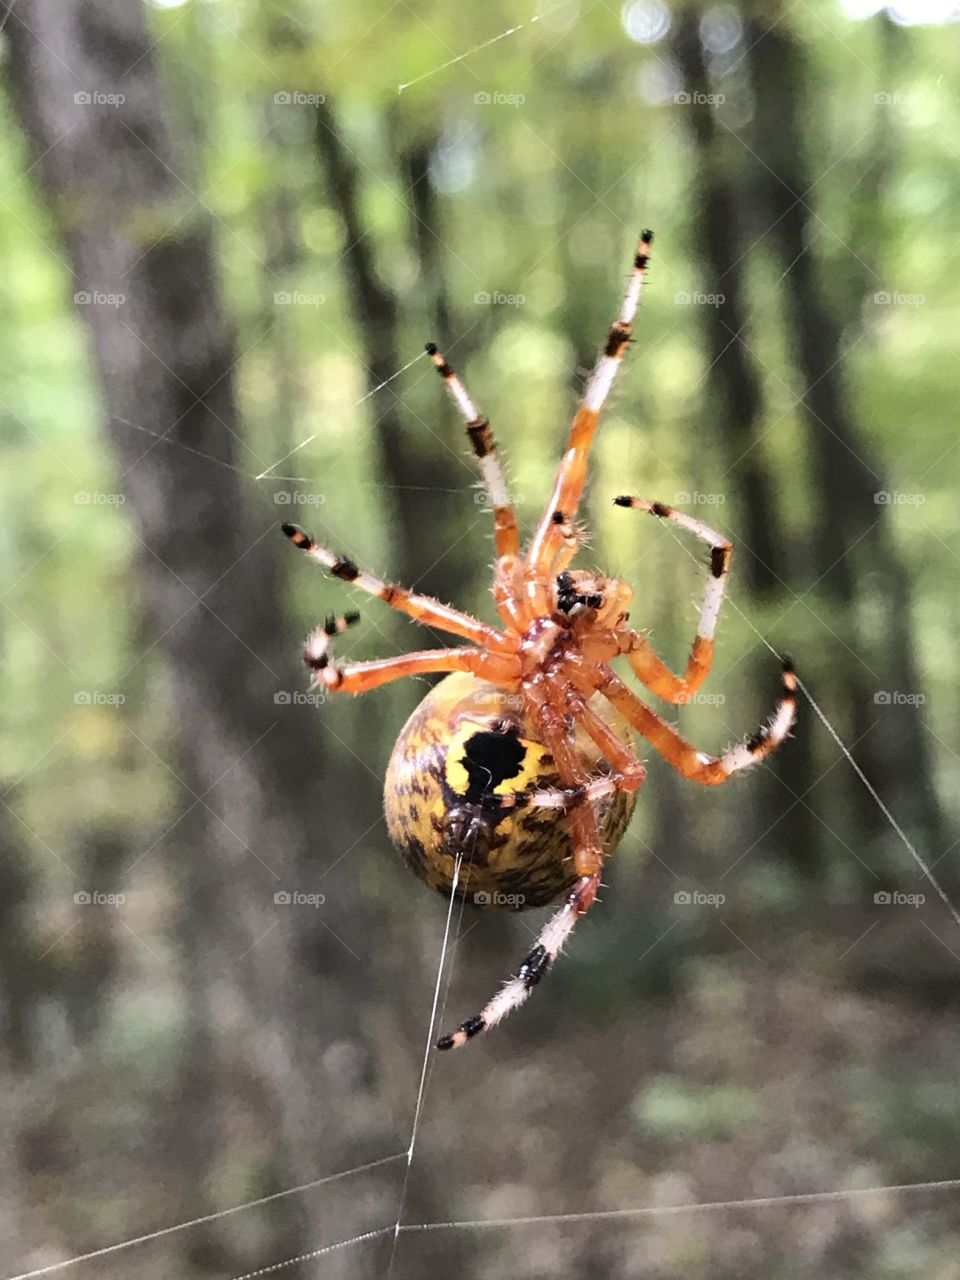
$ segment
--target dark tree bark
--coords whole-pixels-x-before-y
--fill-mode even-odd
[[[274,892],[296,888],[304,867],[345,845],[339,824],[349,805],[330,806],[317,777],[323,758],[309,708],[275,705],[274,692],[301,680],[277,596],[275,513],[253,508],[237,477],[239,427],[231,376],[236,354],[220,304],[208,220],[176,175],[185,164],[165,126],[165,104],[143,6],[120,0],[23,0],[6,8],[10,89],[35,160],[34,169],[60,231],[78,292],[123,296],[122,305],[85,305],[111,444],[122,482],[134,522],[131,533],[147,618],[147,644],[166,660],[178,725],[174,770],[183,787],[181,819],[149,857],[168,859],[197,968],[183,978],[200,989],[221,1064],[245,1058],[262,1091],[275,1150],[277,1181],[288,1187],[332,1168],[318,1136],[338,1132],[334,1109],[327,1116],[315,1093],[317,1039],[300,1012],[306,1003],[326,1009],[328,1035],[346,1019],[346,997],[314,980],[299,962],[297,920],[274,905]],[[281,1202],[285,1252],[295,1254],[333,1225],[301,1198]],[[183,1173],[184,1217],[208,1208],[201,1152]],[[332,1167],[349,1165],[351,1153],[340,1147]],[[131,876],[143,851],[130,850]],[[124,95],[118,107],[99,95]]]
[[[399,300],[375,267],[373,240],[360,215],[360,170],[343,139],[340,125],[329,103],[318,107],[316,141],[325,179],[326,193],[342,224],[346,246],[344,261],[356,323],[366,352],[369,388],[379,387],[410,359],[409,350],[399,350]],[[462,482],[467,489],[470,479],[451,459],[465,448],[459,426],[450,435],[452,451],[446,455],[435,447],[428,453],[416,447],[396,389],[391,385],[383,388],[373,402],[383,470],[395,488],[395,513],[398,530],[398,574],[411,586],[435,560],[439,534],[433,522],[424,519],[423,501],[417,492],[426,489],[449,489]],[[444,566],[444,589],[451,595],[452,579],[457,576],[449,564]]]
[[[772,14],[769,21],[749,20],[745,34],[755,106],[753,146],[765,170],[761,189],[770,228],[769,239],[783,266],[783,288],[794,359],[804,388],[800,406],[805,418],[812,464],[813,522],[811,576],[837,611],[840,626],[853,657],[837,646],[834,687],[850,709],[852,729],[864,767],[882,793],[890,797],[908,822],[936,845],[942,825],[931,777],[929,753],[917,713],[911,706],[887,707],[878,714],[873,695],[879,690],[918,691],[919,680],[912,629],[909,581],[891,538],[886,511],[875,495],[887,489],[882,467],[856,421],[844,382],[844,347],[840,328],[819,278],[814,243],[813,181],[807,159],[810,142],[804,88],[811,80],[804,70],[803,56],[785,22]],[[857,634],[852,608],[868,575],[878,580],[885,597],[889,627],[883,636]],[[883,829],[883,818],[863,789],[855,788],[860,830],[876,833]]]
[[[765,429],[763,382],[751,349],[745,272],[753,236],[748,236],[750,194],[755,192],[758,174],[742,149],[732,150],[728,134],[718,124],[708,97],[713,91],[700,38],[700,12],[688,6],[682,11],[673,42],[685,89],[692,100],[687,110],[697,150],[695,234],[706,264],[704,291],[723,295],[723,306],[705,306],[710,372],[703,432],[709,458],[720,454],[735,485],[736,573],[756,596],[774,596],[787,587],[792,570],[777,508],[776,493],[764,459],[761,440]],[[820,832],[808,806],[795,805],[788,821],[777,822],[790,798],[779,788],[762,788],[747,818],[746,843],[770,829],[774,843],[802,875],[812,876],[820,865]],[[803,731],[771,765],[795,797],[805,795],[814,783],[814,765],[810,734]],[[766,652],[756,667],[758,678],[770,665]]]
[[[773,593],[782,588],[789,570],[769,475],[759,448],[764,427],[762,380],[749,347],[749,324],[744,276],[748,248],[743,231],[745,222],[736,185],[743,175],[721,137],[707,96],[711,91],[700,40],[699,11],[687,7],[680,15],[674,45],[685,88],[693,99],[688,112],[698,155],[695,233],[707,268],[705,291],[724,295],[723,305],[705,307],[710,375],[707,394],[709,422],[704,429],[720,441],[728,475],[734,476],[746,529],[737,544],[738,570],[754,593]],[[707,440],[708,451],[713,457],[712,438]]]

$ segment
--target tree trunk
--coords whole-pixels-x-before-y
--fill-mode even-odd
[[[861,744],[857,752],[868,775],[910,826],[936,845],[942,825],[931,777],[929,752],[917,712],[911,705],[887,706],[875,702],[876,694],[919,691],[919,679],[912,628],[909,580],[892,540],[884,506],[876,496],[886,490],[882,466],[858,426],[844,382],[844,348],[841,330],[818,277],[814,244],[813,181],[805,158],[812,145],[804,122],[814,115],[805,107],[804,86],[813,82],[804,71],[802,54],[786,24],[772,13],[768,22],[749,21],[744,36],[755,103],[754,148],[764,168],[762,191],[770,241],[783,266],[783,287],[793,354],[804,391],[799,406],[806,423],[811,459],[812,583],[818,584],[840,642],[834,648],[831,688],[850,710],[850,731]],[[882,635],[858,633],[855,608],[869,580],[883,593],[888,626]],[[859,831],[877,833],[884,829],[884,818],[862,788],[855,787]]]
[[[299,887],[296,877],[320,853],[345,846],[339,825],[350,803],[333,804],[316,776],[322,759],[310,708],[275,705],[275,692],[301,678],[278,602],[274,513],[252,508],[237,479],[238,421],[231,374],[237,356],[220,306],[208,220],[177,175],[185,169],[165,126],[165,106],[143,6],[120,0],[22,0],[6,10],[10,79],[15,105],[35,158],[34,167],[64,241],[77,291],[91,298],[79,313],[88,324],[120,479],[104,478],[104,488],[123,486],[133,520],[131,534],[148,622],[147,652],[154,648],[167,662],[178,726],[174,769],[183,789],[181,817],[156,849],[130,852],[129,873],[134,883],[138,858],[167,859],[195,945],[197,972],[183,975],[202,990],[221,1061],[245,1058],[267,1098],[278,1180],[287,1187],[331,1169],[318,1137],[337,1128],[336,1110],[326,1113],[314,1090],[316,1041],[303,1034],[300,1012],[305,1003],[327,1008],[330,1031],[347,1018],[346,997],[309,979],[299,962],[296,915],[275,905],[274,893]],[[287,1256],[317,1241],[321,1216],[298,1198],[282,1202]],[[185,1218],[211,1207],[192,1170],[184,1176],[183,1207]],[[350,1163],[339,1149],[332,1168]]]

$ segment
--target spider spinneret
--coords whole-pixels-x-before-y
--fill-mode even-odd
[[[424,623],[470,643],[367,662],[337,664],[333,639],[360,618],[355,612],[327,620],[308,637],[303,654],[316,686],[357,694],[410,674],[448,673],[419,703],[395,743],[386,775],[385,808],[389,834],[410,868],[432,888],[482,907],[521,910],[564,899],[523,961],[481,1012],[438,1041],[439,1049],[455,1048],[494,1025],[527,999],[596,897],[604,864],[626,829],[645,770],[636,752],[638,734],[685,778],[716,785],[768,755],[786,738],[795,721],[796,680],[790,660],[783,660],[781,695],[771,718],[751,737],[714,757],[692,747],[615,673],[609,663],[622,655],[647,689],[675,705],[688,701],[711,669],[714,636],[732,553],[732,543],[699,520],[659,502],[621,495],[614,503],[673,523],[710,547],[709,570],[696,634],[684,673],[675,675],[640,633],[627,626],[632,590],[625,581],[570,567],[584,537],[576,522],[598,419],[630,340],[654,236],[643,231],[622,304],[574,418],[549,502],[526,549],[521,549],[518,525],[489,420],[480,414],[459,378],[432,342],[427,351],[465,421],[494,515],[495,568],[493,592],[500,628],[378,578],[317,544],[301,528],[282,526],[289,539],[334,575]]]

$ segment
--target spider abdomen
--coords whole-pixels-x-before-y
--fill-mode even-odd
[[[385,811],[389,835],[412,871],[430,887],[446,895],[451,891],[457,855],[463,856],[457,895],[476,906],[519,911],[548,904],[576,882],[568,817],[559,809],[530,806],[529,797],[539,790],[563,788],[553,762],[524,709],[522,697],[467,674],[447,675],[417,706],[401,732],[392,753],[385,780]],[[616,791],[595,805],[605,853],[609,855],[622,837],[631,815],[636,793]],[[579,728],[575,731],[577,751],[591,777],[609,772],[609,767],[592,741]],[[596,698],[593,707],[629,743],[633,733],[612,706]]]

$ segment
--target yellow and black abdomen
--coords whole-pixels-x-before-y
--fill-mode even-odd
[[[457,895],[476,906],[516,910],[546,905],[574,883],[573,846],[567,817],[556,809],[525,807],[524,798],[538,789],[562,787],[549,752],[540,744],[519,697],[465,673],[447,675],[418,705],[403,728],[392,753],[385,780],[385,811],[389,835],[412,871],[434,889],[446,895],[451,891],[457,855],[463,856]],[[617,791],[596,805],[605,852],[612,853],[630,821],[635,795]],[[594,743],[577,728],[575,745],[591,776],[611,771]],[[599,697],[591,704],[627,743],[634,741],[628,724]]]

